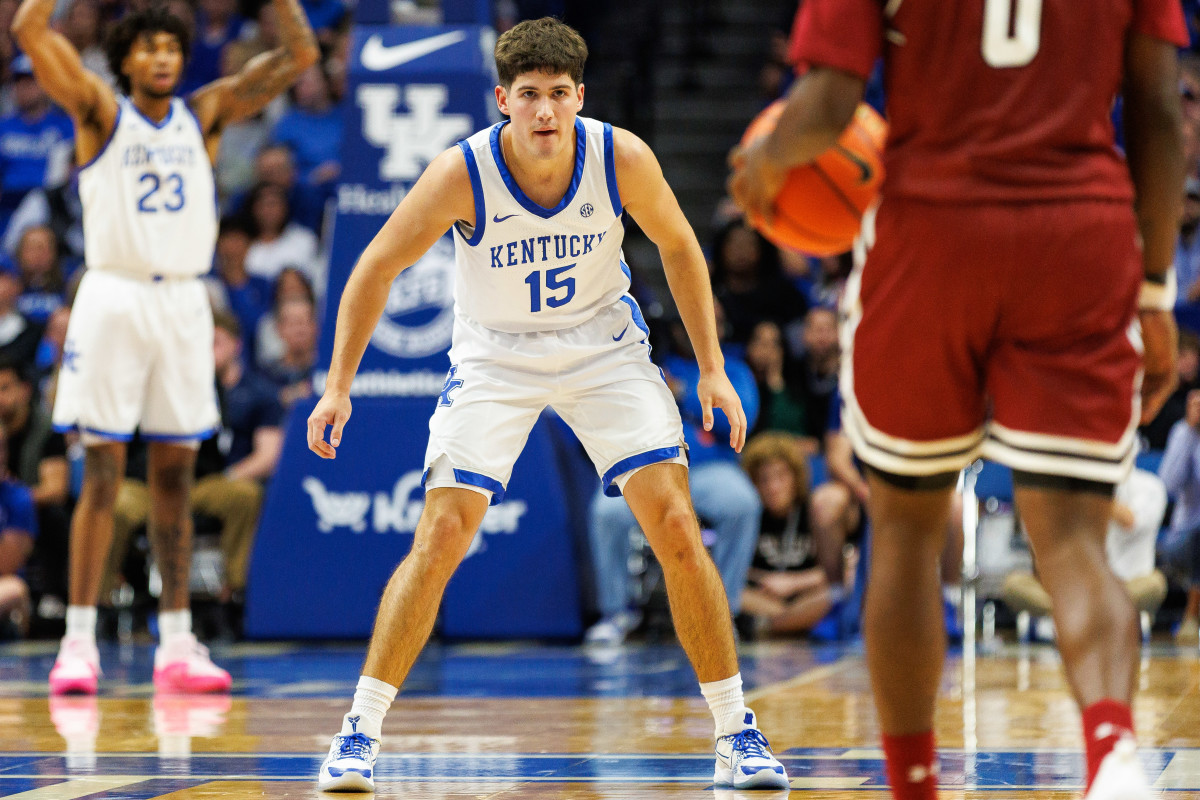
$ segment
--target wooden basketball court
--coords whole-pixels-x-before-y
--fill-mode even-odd
[[[681,650],[674,646],[637,645],[611,651],[509,644],[433,646],[423,655],[386,721],[384,750],[377,765],[377,796],[429,799],[504,799],[765,798],[787,794],[713,789],[711,753],[712,721]],[[248,643],[214,651],[214,658],[234,673],[233,697],[155,696],[149,683],[152,652],[150,646],[101,647],[105,674],[99,698],[47,698],[45,682],[57,643],[15,644],[0,648],[0,797],[28,800],[202,800],[233,798],[329,798],[315,789],[315,775],[354,690],[363,648]],[[1043,645],[1002,645],[983,652],[951,655],[943,683],[938,724],[945,798],[1077,798],[1082,779],[1078,722],[1053,649]],[[836,800],[887,797],[865,665],[859,647],[767,643],[742,646],[742,663],[749,699],[800,796]],[[1169,799],[1200,797],[1200,654],[1158,643],[1145,649],[1136,715],[1148,773]]]

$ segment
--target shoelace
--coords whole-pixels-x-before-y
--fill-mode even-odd
[[[339,736],[340,742],[337,757],[342,758],[354,757],[363,760],[368,760],[372,748],[371,739],[364,733],[355,733],[350,735]]]
[[[734,751],[741,751],[745,757],[771,758],[768,741],[758,729],[749,728],[735,735],[732,742]]]

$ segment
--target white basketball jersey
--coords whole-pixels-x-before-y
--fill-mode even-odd
[[[627,294],[631,280],[621,252],[624,229],[616,180],[611,125],[590,119],[576,118],[576,156],[572,181],[561,201],[553,208],[542,207],[526,196],[507,169],[501,150],[500,136],[506,120],[459,143],[467,164],[473,189],[476,217],[474,230],[456,224],[456,262],[455,291],[456,311],[491,329],[513,333],[562,329],[580,324]]]
[[[145,117],[128,98],[120,96],[115,130],[99,154],[80,170],[79,182],[85,241],[85,258],[88,268],[147,275],[197,276],[210,271],[217,232],[214,173],[197,120],[182,98],[173,98],[167,117],[158,125]]]

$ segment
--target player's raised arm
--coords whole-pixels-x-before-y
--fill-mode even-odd
[[[865,81],[859,76],[841,70],[816,66],[795,82],[790,92],[784,109],[772,133],[744,149],[735,149],[730,155],[730,164],[735,169],[728,182],[729,193],[741,208],[750,214],[770,220],[773,214],[773,203],[789,170],[795,166],[810,163],[835,143],[852,118],[865,93]]]
[[[413,265],[457,220],[476,225],[472,187],[462,152],[455,146],[434,159],[363,252],[347,282],[339,305],[332,357],[323,396],[309,418],[308,441],[310,449],[325,458],[333,458],[351,409],[349,394],[352,381],[370,338],[384,310],[392,282],[402,270]],[[332,426],[329,442],[324,441],[325,426]]]
[[[1182,125],[1178,81],[1178,60],[1174,44],[1139,33],[1132,33],[1126,46],[1125,63],[1124,108],[1127,158],[1135,189],[1135,203],[1143,246],[1143,265],[1149,293],[1144,289],[1141,316],[1144,344],[1143,423],[1154,417],[1173,390],[1176,379],[1176,334],[1172,309],[1173,285],[1169,292],[1166,285],[1169,269],[1173,265],[1178,225],[1182,210],[1185,163],[1182,145]],[[1154,306],[1151,295],[1162,301]]]
[[[315,37],[299,0],[272,0],[278,18],[280,46],[254,57],[235,75],[214,81],[197,90],[190,101],[205,134],[218,133],[228,124],[254,116],[295,81],[302,72],[317,62],[320,53]]]
[[[704,428],[710,431],[713,425],[713,407],[723,408],[731,427],[730,445],[739,452],[745,442],[747,423],[740,399],[724,371],[724,361],[717,333],[713,300],[706,262],[696,237],[663,175],[659,163],[650,149],[640,138],[625,130],[614,127],[614,150],[618,188],[623,206],[658,248],[669,286],[694,349],[702,374],[698,391],[704,411]]]
[[[52,29],[49,23],[55,7],[55,0],[23,0],[14,17],[11,30],[21,49],[30,57],[35,78],[50,97],[73,117],[77,123],[96,125],[104,135],[111,131],[116,118],[117,102],[112,89],[98,76],[85,68],[77,51],[62,34]]]

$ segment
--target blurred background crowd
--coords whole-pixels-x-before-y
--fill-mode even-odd
[[[727,430],[703,431],[695,391],[698,369],[682,326],[673,310],[654,248],[632,228],[625,247],[639,301],[651,325],[654,352],[685,417],[695,503],[742,636],[848,636],[861,583],[867,486],[839,426],[837,302],[854,262],[850,253],[817,259],[775,247],[747,224],[724,195],[725,156],[753,114],[786,91],[794,74],[786,43],[797,0],[585,3],[568,0],[496,0],[493,20],[500,31],[523,19],[553,13],[579,28],[591,47],[586,113],[629,128],[650,142],[707,252],[728,373],[742,397],[753,433],[741,456],[729,448]],[[352,9],[342,0],[305,0],[303,5],[321,43],[322,59],[260,115],[225,131],[216,169],[221,222],[210,286],[216,321],[214,348],[224,429],[201,447],[195,496],[198,544],[192,591],[213,610],[196,618],[209,635],[235,636],[262,496],[280,455],[286,409],[311,394],[321,308],[325,297],[331,206],[338,182]],[[59,635],[65,606],[68,522],[80,478],[78,443],[50,429],[56,369],[72,355],[63,348],[74,288],[86,263],[71,122],[41,91],[8,32],[18,0],[0,0],[0,442],[6,479],[0,487],[0,636]],[[1200,54],[1185,53],[1180,85],[1190,170],[1176,262],[1180,285],[1180,388],[1157,419],[1141,431],[1146,456],[1115,507],[1110,550],[1142,607],[1154,610],[1182,641],[1195,643],[1200,612],[1200,191]],[[648,551],[624,502],[596,494],[578,547],[588,568],[589,643],[615,645],[639,629],[652,632],[667,620]],[[193,46],[180,91],[185,94],[276,45],[273,7],[261,0],[164,0],[193,30]],[[103,593],[109,635],[130,635],[145,624],[157,583],[145,541],[145,462],[134,445],[117,509],[117,529]],[[135,0],[60,0],[54,22],[97,74],[107,74],[104,32]],[[1034,565],[1025,564],[995,593],[1011,610],[1044,617]],[[948,631],[957,633],[963,529],[955,525],[943,561]],[[399,21],[436,21],[436,4],[396,0],[392,10]],[[1199,0],[1186,0],[1189,23],[1200,31]],[[1013,546],[1019,548],[1019,510],[1009,508]],[[882,110],[883,88],[875,81],[867,99]]]

